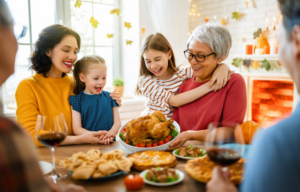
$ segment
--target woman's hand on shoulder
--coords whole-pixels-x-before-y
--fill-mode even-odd
[[[190,140],[190,133],[188,132],[183,132],[181,133],[180,133],[176,139],[172,142],[170,143],[169,150],[174,150],[172,149],[180,148],[186,141]]]
[[[214,91],[217,91],[223,88],[227,83],[231,77],[231,76],[233,73],[233,71],[230,71],[229,67],[225,64],[223,64],[223,63],[219,65],[214,72],[212,77],[210,81],[209,82],[209,86],[212,87],[214,86]]]
[[[115,91],[114,91],[110,93],[110,97],[112,97],[112,99],[116,101],[116,102],[119,106],[120,108],[122,105],[122,101],[119,93]]]

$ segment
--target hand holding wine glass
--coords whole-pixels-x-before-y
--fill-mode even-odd
[[[60,179],[64,177],[66,177],[59,174],[56,174],[55,167],[55,160],[54,147],[58,145],[60,143],[66,138],[67,134],[67,127],[63,113],[59,115],[55,116],[44,116],[38,115],[38,116],[36,124],[36,130],[35,128],[37,138],[42,144],[51,148],[52,156],[53,170],[51,174],[52,179],[56,182],[56,179]]]
[[[245,144],[241,128],[238,123],[222,122],[211,122],[208,127],[208,132],[205,139],[205,147],[207,151],[207,154],[212,161],[224,167],[233,164],[239,160],[243,156],[245,152]]]

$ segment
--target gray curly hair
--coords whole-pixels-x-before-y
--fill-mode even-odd
[[[192,39],[196,39],[201,42],[204,43],[210,47],[216,55],[216,59],[222,59],[226,58],[229,54],[230,49],[232,45],[232,39],[228,29],[218,24],[210,23],[208,23],[197,27],[193,32],[188,39],[187,43],[187,47],[189,50],[189,45]]]

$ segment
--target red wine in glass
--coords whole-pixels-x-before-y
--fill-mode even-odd
[[[207,153],[208,157],[215,163],[220,165],[225,169],[226,167],[235,163],[243,156],[245,152],[245,148],[243,134],[240,126],[238,123],[226,122],[211,122],[208,126],[208,130],[205,139],[205,146]]]
[[[231,149],[216,148],[212,148],[207,151],[207,154],[212,161],[216,163],[221,165],[222,166],[226,166],[231,165],[238,161],[241,157],[240,158],[240,153]]]
[[[51,173],[52,180],[56,183],[56,179],[61,179],[67,177],[56,173],[55,166],[55,147],[65,139],[67,135],[67,132],[68,128],[63,114],[59,114],[61,115],[51,116],[44,116],[38,115],[36,123],[36,127],[35,129],[36,133],[36,137],[42,144],[51,148],[52,158],[52,163],[53,169]]]
[[[37,136],[37,138],[42,144],[50,147],[55,146],[56,146],[60,143],[65,139],[66,135],[65,133],[55,132],[51,132],[53,133],[48,133],[42,134]]]

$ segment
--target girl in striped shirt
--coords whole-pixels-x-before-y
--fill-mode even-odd
[[[173,107],[178,107],[191,102],[203,96],[212,91],[216,91],[225,86],[231,75],[231,73],[228,66],[224,64],[220,64],[216,69],[211,80],[207,83],[190,91],[176,95],[177,92],[181,84],[186,80],[192,77],[192,69],[190,65],[188,66],[176,68],[175,57],[171,46],[167,39],[160,33],[156,33],[150,35],[143,40],[142,44],[140,68],[139,81],[136,88],[136,94],[145,96],[147,100],[146,103],[147,107],[142,115],[149,114],[157,110],[163,112],[168,117],[172,117],[173,113]],[[214,54],[212,54],[204,56],[205,58]]]

